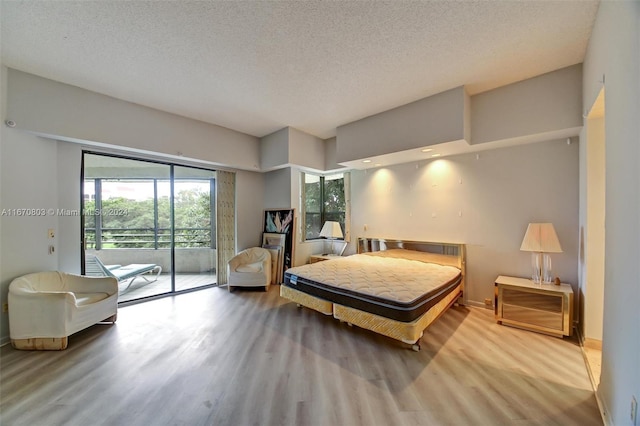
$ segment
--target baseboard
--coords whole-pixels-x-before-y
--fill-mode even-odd
[[[10,338],[9,336],[5,336],[1,338],[0,339],[0,347],[4,346],[10,343]]]
[[[602,351],[602,341],[600,340],[588,338],[584,338],[582,341],[583,346],[586,348],[598,350]]]
[[[493,305],[491,305],[489,306],[481,302],[468,300],[466,302],[465,300],[465,305],[471,306],[492,310],[494,309]]]
[[[610,416],[609,415],[610,412],[604,402],[604,400],[600,394],[598,389],[595,393],[598,406],[600,410],[604,426],[614,426],[614,424]]]
[[[602,349],[602,342],[598,340],[594,339],[585,338],[580,331],[579,327],[575,327],[576,332],[589,378],[590,379],[596,400],[604,426],[614,426],[609,415],[609,411],[604,401],[599,392],[599,385],[597,385],[594,375],[591,369],[585,349],[586,348],[590,348],[600,350]]]

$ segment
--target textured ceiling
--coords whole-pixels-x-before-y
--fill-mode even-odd
[[[2,64],[16,69],[158,109],[231,128],[260,137],[289,125],[322,138],[333,136],[338,126],[463,84],[473,94],[582,62],[597,10],[598,1],[333,1],[279,2],[263,1],[1,1]]]

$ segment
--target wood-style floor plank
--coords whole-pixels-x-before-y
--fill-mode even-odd
[[[602,425],[600,415],[580,348],[574,340],[556,338],[495,324],[492,311],[479,308],[458,307],[452,308],[424,333],[421,353],[410,351],[407,346],[280,299],[276,285],[267,292],[213,288],[121,308],[115,325],[97,325],[72,336],[65,352],[20,352],[8,346],[0,348],[0,424],[5,425],[373,425],[548,425]]]

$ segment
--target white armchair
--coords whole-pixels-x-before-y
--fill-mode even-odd
[[[229,291],[233,291],[233,287],[264,287],[265,291],[268,291],[271,281],[271,257],[270,253],[267,249],[259,247],[254,247],[242,251],[228,261],[228,285]]]
[[[114,277],[96,278],[58,272],[41,272],[26,275],[14,279],[9,286],[8,300],[9,308],[9,323],[11,343],[16,349],[31,350],[61,350],[67,348],[68,336],[99,322],[116,322],[117,314],[118,282]]]

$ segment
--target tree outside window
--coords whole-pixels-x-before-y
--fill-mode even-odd
[[[171,208],[169,195],[170,181],[161,179],[86,179],[85,186],[88,190],[96,187],[96,181],[100,182],[95,196],[84,200],[84,213],[85,241],[87,248],[96,249],[123,248],[145,248],[166,249],[171,248]],[[174,201],[175,239],[174,247],[179,248],[215,247],[215,235],[212,223],[211,180],[176,180]],[[95,211],[108,212],[124,212],[127,214],[96,214]],[[98,227],[100,231],[99,244],[95,241]],[[130,197],[118,195],[128,191]],[[153,186],[157,185],[157,194]],[[119,194],[112,197],[108,194]]]
[[[303,199],[305,240],[318,239],[321,228],[325,221],[335,221],[340,223],[344,235],[346,235],[345,228],[346,207],[344,178],[344,174],[337,174],[324,176],[320,176],[304,173],[304,190]]]

